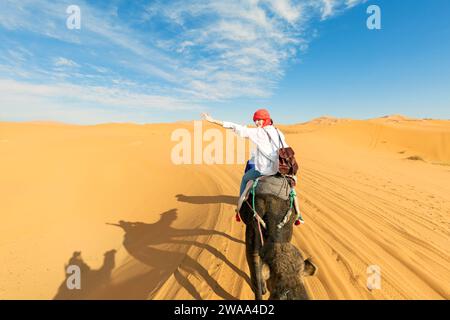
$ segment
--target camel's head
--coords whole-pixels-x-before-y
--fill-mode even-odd
[[[304,259],[296,247],[289,243],[276,243],[265,246],[262,255],[264,263],[262,267],[262,277],[267,283],[267,287],[270,292],[270,299],[278,299],[282,300],[287,299],[309,299],[303,281],[303,277],[316,275],[318,271],[318,267],[313,263],[312,258]]]

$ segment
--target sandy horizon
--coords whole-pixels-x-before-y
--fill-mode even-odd
[[[38,121],[34,122],[0,122],[0,211],[4,220],[0,227],[0,255],[4,258],[0,268],[0,299],[252,299],[244,248],[244,225],[234,220],[234,207],[244,164],[176,165],[171,162],[171,150],[177,144],[170,139],[173,131],[180,128],[193,132],[193,121],[149,124],[113,123],[90,125],[78,125]],[[293,242],[306,257],[312,256],[319,268],[318,276],[305,279],[308,291],[312,299],[450,299],[450,120],[415,119],[397,115],[392,115],[373,119],[359,120],[322,117],[294,125],[279,125],[296,154],[300,167],[297,191],[306,224],[295,228]],[[80,265],[82,272],[82,290],[67,290],[65,266],[75,262]],[[367,268],[373,264],[381,268],[381,289],[367,290]],[[204,131],[214,127],[203,122]]]
[[[389,114],[376,117],[366,118],[348,118],[325,114],[306,121],[296,121],[290,124],[282,123],[277,123],[274,125],[287,126],[303,125],[317,122],[326,121],[344,120],[363,121],[386,120],[391,122],[406,121],[438,121],[436,122],[445,121],[450,121],[450,118],[446,119],[434,118],[430,117],[420,118],[399,114]],[[89,126],[110,125],[114,124],[135,125],[151,125],[174,124],[187,124],[196,121],[200,121],[200,117],[199,119],[187,119],[175,121],[165,121],[147,122],[117,121],[111,121],[91,123],[82,123],[53,120],[44,119],[30,120],[10,120],[0,119],[0,123],[21,123],[58,125]]]

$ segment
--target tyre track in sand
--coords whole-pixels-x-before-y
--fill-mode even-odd
[[[327,169],[315,162],[304,161],[297,189],[306,224],[295,228],[293,242],[306,256],[312,256],[320,270],[317,276],[305,279],[308,290],[313,299],[405,299],[450,298],[448,283],[450,272],[448,265],[449,258],[448,233],[444,223],[423,217],[421,206],[426,206],[427,195],[420,196],[406,186],[394,183],[390,184],[391,189],[384,188],[370,172],[360,172],[356,175],[349,174],[346,167]],[[205,267],[213,278],[232,296],[239,299],[252,299],[253,295],[249,285],[236,269],[248,274],[244,245],[219,236],[197,238],[202,244],[214,247],[228,259],[229,263],[209,250],[196,246],[189,254]],[[244,240],[245,225],[234,220],[234,204],[230,201],[237,192],[242,172],[234,166],[213,166],[198,171],[204,181],[204,194],[213,197],[228,197],[226,201],[209,205],[208,217],[201,228],[208,228],[228,234],[237,239]],[[382,288],[378,290],[367,290],[367,268],[371,265],[380,265],[382,273]],[[222,298],[199,280],[194,283],[203,299]],[[439,213],[438,207],[429,212]]]
[[[449,257],[445,227],[439,225],[441,233],[432,233],[434,224],[421,224],[424,233],[433,235],[432,239],[425,241],[420,236],[412,234],[411,229],[417,231],[421,213],[418,209],[409,210],[408,214],[401,214],[406,208],[382,196],[373,183],[370,190],[357,179],[352,179],[348,173],[345,179],[322,170],[316,164],[309,164],[303,168],[300,195],[307,222],[311,227],[305,228],[305,232],[300,234],[298,243],[300,247],[306,247],[308,251],[320,257],[318,264],[323,274],[312,280],[314,287],[323,287],[328,296],[320,294],[315,298],[385,298],[389,299],[404,298],[446,298],[450,296],[448,284],[450,272],[448,265]],[[375,263],[382,267],[382,290],[369,291],[366,287],[366,267]],[[324,243],[321,248],[313,241],[318,238]],[[344,281],[352,285],[343,285]],[[409,228],[412,220],[414,226]],[[311,232],[316,236],[313,240]],[[340,290],[342,294],[335,295]],[[338,289],[336,283],[340,284]]]

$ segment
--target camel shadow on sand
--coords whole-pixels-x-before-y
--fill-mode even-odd
[[[112,270],[115,268],[115,260],[116,250],[113,249],[105,252],[104,256],[103,265],[97,270],[91,269],[88,264],[86,264],[81,256],[81,252],[75,251],[63,270],[68,270],[68,266],[78,266],[80,280],[79,278],[80,289],[69,289],[69,284],[67,283],[73,284],[73,279],[74,273],[67,274],[66,278],[60,286],[54,300],[73,300],[88,299],[95,295],[96,292],[107,287],[110,283]]]
[[[186,253],[187,249],[192,246],[206,250],[223,262],[250,285],[250,280],[247,274],[227,259],[223,253],[208,244],[196,241],[197,236],[220,236],[237,243],[245,245],[244,242],[220,231],[197,228],[193,229],[178,229],[171,226],[177,218],[177,208],[162,213],[160,219],[155,223],[131,222],[121,221],[117,224],[109,224],[119,227],[125,232],[124,236],[123,245],[130,256],[142,263],[141,266],[130,258],[114,271],[115,281],[111,281],[111,275],[115,265],[115,250],[106,251],[103,266],[97,270],[93,270],[81,259],[81,252],[75,252],[69,261],[69,265],[79,265],[81,272],[81,290],[69,290],[66,284],[70,275],[66,275],[66,278],[60,286],[54,299],[147,299],[152,297],[173,274],[176,282],[186,289],[194,299],[203,299],[200,294],[185,274],[194,274],[197,278],[201,278],[216,295],[224,299],[238,299],[229,293],[209,274],[208,270],[197,261]]]

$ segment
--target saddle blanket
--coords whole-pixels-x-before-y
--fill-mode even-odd
[[[256,194],[269,194],[278,197],[283,200],[288,200],[290,195],[291,187],[287,179],[281,176],[264,176],[260,178],[256,187]]]

